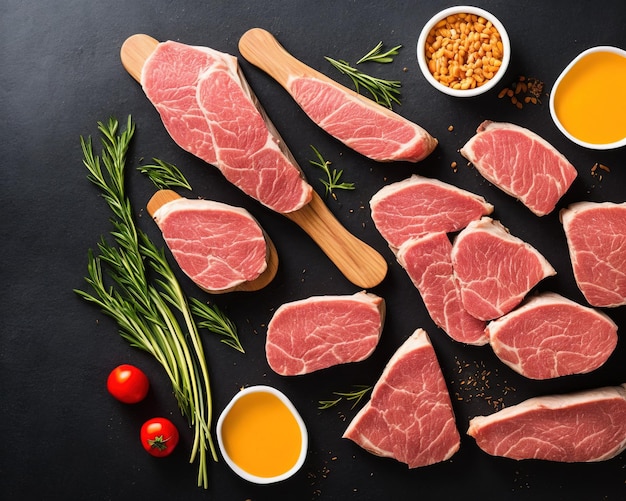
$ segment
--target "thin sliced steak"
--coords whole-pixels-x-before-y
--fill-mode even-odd
[[[317,296],[284,304],[277,309],[268,325],[266,343],[266,357],[271,368],[280,375],[291,376],[306,374],[340,364],[362,361],[371,355],[378,343],[384,325],[385,304],[382,298],[369,293],[360,292],[353,295]]]
[[[255,219],[243,208],[235,207],[215,201],[179,198],[165,204],[155,211],[154,218],[168,246],[182,271],[192,279],[198,286],[207,291],[225,291],[245,282],[255,280],[267,267],[268,248],[264,232]]]
[[[437,145],[437,140],[421,127],[371,100],[326,81],[310,77],[291,77],[287,84],[290,93],[308,116],[325,131],[351,148],[365,156],[377,161],[400,161],[417,162],[429,155]]]
[[[471,221],[492,213],[494,208],[480,196],[441,181],[417,175],[413,175],[408,179],[387,185],[378,191],[370,200],[371,216],[377,229],[392,248],[396,248],[409,239],[433,232],[455,232],[465,227]]]
[[[257,106],[257,102],[239,71],[236,57],[209,48],[189,46],[168,40],[159,44],[143,66],[141,82],[147,96],[157,109],[169,134],[180,147],[220,169],[225,178],[246,193],[268,207],[278,212],[285,213],[297,210],[310,201],[312,189],[289,154],[279,146],[280,140]]]
[[[441,327],[451,338],[459,342],[475,345],[483,345],[487,343],[488,339],[484,331],[486,323],[475,318],[466,311],[461,300],[460,288],[454,275],[451,257],[452,245],[446,233],[441,232],[430,234],[408,241],[401,245],[396,255],[399,263],[404,268],[419,292],[430,316],[437,326]]]
[[[604,313],[581,305],[556,293],[549,292],[532,297],[522,305],[506,315],[489,323],[487,329],[491,346],[500,360],[520,374],[532,379],[546,379],[575,374],[584,374],[596,369],[604,364],[617,345],[617,325]]]
[[[596,462],[611,459],[626,449],[626,385],[584,391],[572,394],[535,397],[487,416],[481,416],[471,419],[467,433],[474,438],[481,449],[489,454],[518,460],[537,459],[561,462]]]
[[[590,305],[600,307],[616,307],[626,304],[626,203],[600,202],[578,202],[561,211],[560,215],[566,237],[576,283]]]
[[[460,153],[472,163],[483,177],[508,194],[518,199],[539,217],[550,213],[572,184],[577,175],[577,171],[571,163],[550,144],[538,135],[527,129],[510,123],[501,123],[485,121],[478,127],[477,132],[461,149]]]
[[[463,305],[470,314],[481,320],[492,320],[507,313],[520,304],[528,292],[543,279],[557,273],[548,261],[531,245],[512,235],[508,231],[500,222],[484,216],[478,221],[474,221],[458,234],[454,241],[451,255],[455,275],[459,281]]]
[[[413,468],[429,465],[450,459],[460,447],[460,437],[456,425],[450,398],[435,352],[426,332],[419,328],[405,341],[390,359],[372,392],[371,398],[352,420],[342,437],[351,440],[372,454],[393,458]]]

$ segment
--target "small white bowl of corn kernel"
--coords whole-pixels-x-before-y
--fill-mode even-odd
[[[456,6],[445,9],[434,16],[425,24],[418,39],[417,48],[418,64],[427,81],[435,88],[448,95],[459,97],[472,97],[489,91],[501,80],[507,69],[511,55],[510,40],[502,23],[492,14],[480,8],[469,6]]]

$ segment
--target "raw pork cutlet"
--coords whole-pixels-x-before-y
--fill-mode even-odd
[[[602,366],[613,352],[617,343],[617,325],[604,313],[581,305],[556,293],[548,292],[533,297],[508,314],[489,323],[486,330],[492,348],[499,359],[518,373],[532,379],[546,379],[575,374],[585,374]]]
[[[489,416],[481,416],[471,419],[467,433],[474,438],[481,449],[489,454],[518,460],[535,459],[563,462],[596,462],[611,459],[626,449],[626,385],[584,391],[567,395],[553,395],[532,398],[514,406],[508,407]]]
[[[297,210],[310,201],[313,189],[304,179],[299,168],[278,137],[274,128],[257,106],[257,102],[239,71],[236,57],[209,48],[191,46],[171,41],[159,44],[143,66],[141,82],[147,96],[157,109],[169,134],[180,147],[220,169],[225,178],[253,198],[277,212],[285,213]]]
[[[477,133],[461,148],[460,153],[472,163],[483,177],[508,194],[518,199],[536,215],[541,216],[548,214],[554,209],[557,203],[570,187],[577,175],[576,169],[566,158],[544,139],[527,129],[510,123],[499,123],[485,120],[478,128]]]
[[[451,257],[452,245],[447,234],[443,232],[426,235],[403,243],[396,254],[398,261],[405,270],[420,294],[432,320],[454,340],[463,343],[475,345],[485,345],[488,340],[484,330],[487,323],[472,316],[465,310],[461,298],[460,288],[454,275]]]
[[[587,301],[593,306],[602,307],[616,307],[626,304],[626,203],[597,202],[578,202],[561,211],[560,216],[565,233],[576,283]]]
[[[163,205],[155,211],[153,216],[168,246],[181,269],[196,285],[209,292],[224,292],[245,282],[251,281],[259,277],[267,267],[268,247],[264,232],[256,220],[245,209],[209,200],[179,198]]]
[[[378,161],[399,161],[418,162],[428,156],[438,144],[437,140],[421,127],[390,110],[329,79],[299,76],[289,78],[287,89],[306,114],[325,131],[352,149],[369,158]]]
[[[410,178],[387,185],[374,194],[370,201],[371,215],[377,229],[392,248],[399,248],[406,240],[432,232],[454,232],[463,228],[471,221],[492,213],[495,208],[482,197],[438,180],[412,174]]]
[[[484,216],[478,221],[473,221],[457,235],[454,241],[451,255],[454,273],[460,284],[462,301],[465,308],[470,314],[481,320],[492,320],[507,313],[520,304],[528,292],[543,279],[557,273],[548,261],[531,245],[512,235],[500,222]]]
[[[275,312],[268,325],[266,343],[266,357],[271,368],[280,375],[291,376],[306,374],[340,364],[362,361],[371,355],[377,345],[383,328],[385,312],[385,302],[381,297],[365,292],[360,292],[353,295],[317,296],[281,305]]]
[[[393,458],[413,468],[429,465],[447,460],[454,455],[460,446],[460,438],[448,391],[434,349],[426,332],[422,329],[417,329],[400,347],[391,358],[373,389],[371,398],[352,420],[343,436],[375,455]]]

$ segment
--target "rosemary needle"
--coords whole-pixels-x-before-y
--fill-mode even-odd
[[[149,164],[138,167],[138,170],[149,178],[157,188],[162,189],[169,188],[177,186],[191,190],[192,189],[189,183],[179,169],[173,164],[154,158],[153,159],[154,164]]]
[[[370,51],[360,59],[358,60],[356,64],[360,64],[369,61],[380,63],[391,63],[393,60],[393,56],[397,55],[400,48],[402,48],[402,45],[398,45],[387,51],[382,54],[381,51],[383,46],[383,42],[381,41]]]
[[[343,170],[330,169],[331,161],[326,161],[318,150],[312,145],[311,146],[318,160],[309,160],[311,164],[320,168],[326,173],[327,179],[325,180],[320,178],[320,180],[325,187],[325,194],[327,197],[330,193],[336,199],[333,189],[338,189],[351,190],[355,189],[354,183],[343,182],[339,183],[341,177],[343,173]]]
[[[336,405],[341,402],[344,398],[347,400],[351,400],[354,402],[350,409],[354,409],[362,399],[372,388],[372,386],[362,385],[355,385],[356,390],[349,392],[333,392],[333,394],[338,396],[339,398],[332,400],[322,400],[318,402],[319,404],[318,409],[322,410],[327,409]]]

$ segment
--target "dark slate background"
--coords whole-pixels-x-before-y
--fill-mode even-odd
[[[600,464],[560,464],[537,461],[517,462],[485,455],[465,433],[470,417],[495,410],[479,393],[510,406],[532,396],[626,383],[626,348],[623,338],[607,364],[592,374],[549,381],[528,381],[501,364],[487,348],[456,345],[432,324],[414,287],[372,224],[367,203],[381,186],[417,173],[437,178],[485,196],[496,208],[494,215],[516,235],[538,248],[559,272],[538,286],[584,302],[574,283],[558,211],[540,219],[481,178],[457,152],[484,119],[515,122],[540,134],[567,156],[580,174],[558,208],[579,200],[626,201],[626,150],[606,152],[584,150],[565,139],[550,120],[547,93],[563,68],[583,49],[604,44],[626,47],[626,9],[622,1],[569,2],[483,1],[476,4],[496,14],[508,29],[514,53],[505,84],[524,74],[546,83],[541,104],[518,110],[494,91],[479,98],[460,100],[438,93],[425,82],[417,68],[414,46],[422,25],[437,11],[452,4],[446,1],[175,1],[66,0],[53,2],[5,0],[0,6],[0,120],[2,280],[0,366],[2,442],[0,473],[3,500],[248,499],[624,499],[626,464],[625,454]],[[243,72],[316,190],[324,194],[310,145],[315,145],[357,188],[327,201],[332,212],[353,233],[380,251],[389,262],[389,274],[373,291],[387,299],[388,316],[380,344],[369,360],[296,378],[280,378],[269,369],[264,354],[265,329],[274,309],[284,302],[321,294],[350,294],[357,291],[299,228],[282,216],[272,213],[228,184],[215,169],[179,149],[167,135],[152,105],[120,64],[119,51],[124,40],[135,32],[210,47],[236,55],[239,37],[252,26],[268,29],[296,57],[347,85],[351,84],[322,58],[326,55],[354,62],[379,41],[404,47],[392,65],[367,67],[367,72],[402,81],[402,103],[395,111],[427,128],[441,143],[435,152],[421,164],[376,164],[351,151],[315,127],[277,83],[242,59]],[[86,177],[78,137],[98,134],[96,123],[114,116],[123,122],[130,113],[138,128],[129,156],[129,188],[140,226],[159,244],[161,236],[144,209],[155,188],[133,168],[153,156],[178,165],[195,189],[182,195],[205,197],[245,207],[257,217],[277,246],[281,261],[276,278],[264,291],[209,297],[179,275],[188,295],[216,302],[237,323],[246,354],[241,356],[204,332],[216,414],[242,385],[271,384],[286,392],[300,411],[311,433],[307,462],[296,476],[280,485],[256,486],[237,478],[222,461],[211,465],[209,491],[196,487],[197,464],[187,464],[191,437],[162,370],[149,356],[128,346],[112,321],[72,292],[85,286],[87,253],[110,228],[108,209]],[[356,411],[347,404],[321,412],[316,403],[357,384],[373,384],[393,351],[419,326],[429,331],[453,398],[462,441],[461,449],[450,461],[413,471],[392,460],[374,457],[340,436]],[[133,407],[120,404],[105,392],[107,372],[120,363],[134,363],[147,371],[153,386],[147,400]],[[180,447],[171,457],[160,461],[145,454],[137,439],[141,422],[156,415],[170,416],[183,432]],[[465,391],[463,381],[480,373],[490,376],[473,391]],[[624,307],[607,311],[623,330],[626,326]],[[611,168],[601,179],[590,172],[597,161]],[[624,94],[625,82],[615,82],[616,97]]]

